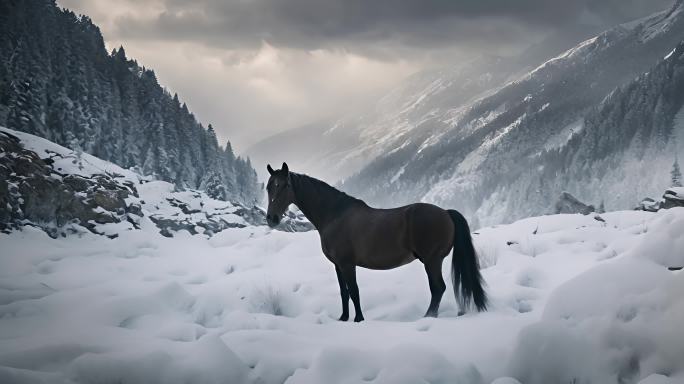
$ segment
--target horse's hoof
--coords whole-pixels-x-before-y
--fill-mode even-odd
[[[363,316],[359,316],[354,318],[354,322],[359,322],[364,321],[364,320]]]
[[[348,320],[349,316],[347,315],[343,315],[337,320],[340,321],[346,322]]]
[[[435,312],[428,312],[423,316],[427,318],[429,317],[430,318],[437,318],[438,316],[439,315]]]

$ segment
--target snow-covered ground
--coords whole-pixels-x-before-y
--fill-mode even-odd
[[[561,215],[525,219],[509,225],[483,229],[474,235],[492,302],[490,312],[457,316],[456,302],[448,289],[437,320],[421,318],[430,300],[426,277],[419,261],[388,272],[359,269],[358,277],[366,322],[336,322],[340,312],[338,288],[332,265],[321,254],[317,232],[289,233],[256,227],[226,229],[211,238],[179,234],[172,238],[162,237],[148,218],[142,218],[142,230],[121,232],[115,240],[91,234],[55,239],[32,227],[0,237],[0,383],[283,383],[515,383],[511,376],[523,383],[684,383],[684,273],[667,269],[684,265],[684,208],[675,208],[654,213],[630,211],[602,214],[603,222],[591,216]]]

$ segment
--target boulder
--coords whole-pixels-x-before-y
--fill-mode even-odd
[[[665,191],[661,200],[659,201],[649,198],[644,198],[635,208],[635,210],[640,210],[652,212],[656,212],[661,209],[668,209],[676,207],[684,207],[684,187],[671,187]]]
[[[191,222],[186,219],[180,220],[176,220],[159,216],[153,215],[149,217],[155,224],[160,230],[160,234],[166,237],[173,237],[173,233],[181,230],[185,230],[194,235],[198,233],[195,228],[196,224]]]
[[[661,208],[666,209],[677,207],[684,207],[684,187],[674,187],[667,189],[663,196],[663,199],[661,203]]]
[[[655,201],[654,199],[650,198],[644,198],[635,208],[635,210],[638,210],[652,212],[657,212],[660,208],[661,202]]]
[[[66,184],[70,186],[74,190],[80,192],[86,192],[91,185],[91,182],[86,178],[79,175],[67,175],[61,180]]]
[[[102,190],[97,190],[92,193],[92,199],[89,201],[89,205],[93,208],[101,207],[101,208],[106,210],[115,212],[122,209],[125,209],[126,205],[124,198],[115,190],[100,189]]]
[[[314,230],[316,229],[301,212],[295,212],[287,210],[280,224],[275,229],[287,232],[304,232]],[[259,226],[262,225],[267,225],[266,218],[266,212],[262,208],[255,206],[248,208],[241,207],[234,213],[244,218],[250,224]]]
[[[573,214],[580,213],[586,215],[596,211],[595,207],[592,205],[588,205],[578,200],[578,199],[568,192],[562,192],[555,206],[555,214]]]

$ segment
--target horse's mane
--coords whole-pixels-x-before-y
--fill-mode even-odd
[[[312,195],[316,196],[318,199],[325,200],[336,213],[338,213],[353,205],[360,204],[367,205],[363,201],[335,188],[321,180],[311,177],[307,175],[290,172],[290,176],[295,193],[295,195],[299,194],[298,198],[308,199]]]

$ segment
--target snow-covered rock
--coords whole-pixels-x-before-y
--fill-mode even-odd
[[[684,187],[671,187],[665,191],[663,197],[663,201],[661,205],[662,208],[667,209],[674,207],[684,207]]]
[[[589,214],[596,211],[595,207],[592,205],[588,205],[580,201],[570,193],[563,191],[555,205],[555,214],[570,214],[579,213],[585,215]]]
[[[657,212],[660,208],[660,202],[654,200],[654,199],[650,198],[643,198],[635,208],[635,210],[639,210],[651,212]]]
[[[136,220],[132,217],[140,214],[137,202],[138,194],[134,184],[117,173],[90,173],[83,167],[73,166],[78,161],[74,157],[74,164],[61,164],[66,158],[56,151],[43,152],[48,156],[41,159],[36,152],[24,148],[19,137],[9,130],[1,130],[0,135],[0,222],[0,229],[6,231],[26,225],[35,225],[43,229],[53,237],[62,234],[79,232],[79,227],[98,234],[97,226]],[[67,172],[72,168],[77,172]]]
[[[74,151],[33,135],[0,127],[0,220],[0,230],[7,231],[29,225],[36,226],[44,230],[53,237],[61,235],[82,234],[85,230],[115,238],[122,230],[138,230],[148,220],[158,227],[161,234],[170,237],[180,231],[211,236],[225,229],[253,225],[266,225],[264,210],[258,207],[248,207],[235,203],[212,199],[204,191],[188,190],[179,191],[173,184],[143,176],[87,154]],[[277,229],[288,231],[306,231],[314,228],[300,213],[289,212]]]
[[[684,207],[684,187],[672,187],[667,189],[659,201],[655,201],[654,199],[648,198],[643,199],[635,209],[653,212],[663,209],[668,209],[676,207]]]

